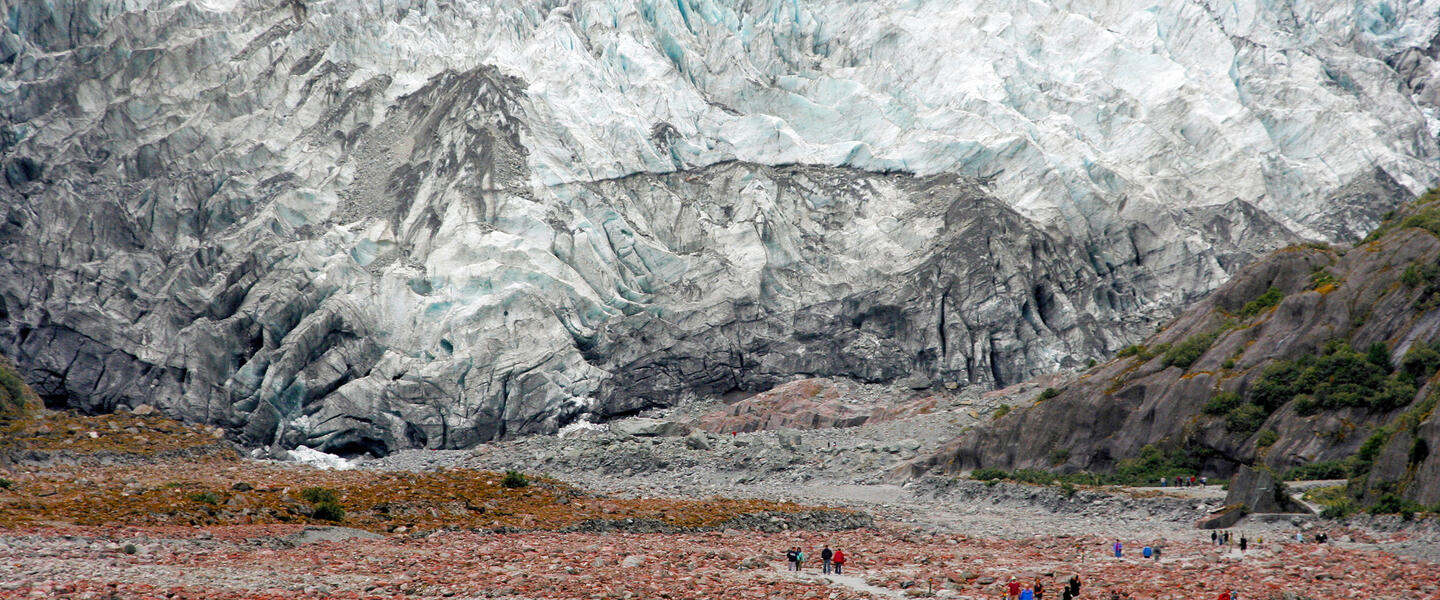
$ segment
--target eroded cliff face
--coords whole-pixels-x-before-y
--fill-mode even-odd
[[[1113,6],[1089,15],[1035,4],[1024,12],[934,3],[885,10],[861,3],[388,3],[216,1],[5,3],[0,45],[0,216],[0,343],[49,401],[92,411],[149,403],[184,419],[227,425],[246,443],[382,453],[405,447],[458,447],[711,393],[761,389],[799,375],[930,385],[1001,385],[1113,351],[1173,309],[1202,295],[1260,252],[1298,240],[1294,231],[1345,238],[1436,175],[1428,45],[1437,10],[1339,5],[1295,9]]]
[[[981,467],[1107,472],[1123,460],[1140,456],[1145,445],[1180,457],[1206,475],[1228,476],[1244,465],[1263,465],[1281,474],[1294,467],[1333,461],[1350,469],[1358,486],[1354,491],[1373,500],[1388,492],[1428,505],[1440,502],[1440,457],[1428,450],[1437,447],[1436,402],[1440,400],[1440,233],[1440,199],[1428,194],[1419,204],[1403,208],[1376,239],[1352,247],[1292,246],[1262,258],[1125,355],[1088,370],[1056,396],[961,436],[937,454],[917,461],[908,472],[966,470]]]

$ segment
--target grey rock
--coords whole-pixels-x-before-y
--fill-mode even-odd
[[[690,426],[682,423],[657,419],[639,418],[633,418],[615,422],[611,426],[611,430],[626,435],[641,437],[672,437],[685,436],[691,432]]]
[[[1291,500],[1283,483],[1277,480],[1273,472],[1266,468],[1255,468],[1246,466],[1240,469],[1231,480],[1225,501],[1226,506],[1242,506],[1251,513],[1309,512]]]
[[[783,429],[776,432],[776,439],[780,447],[785,450],[793,452],[801,450],[802,442],[800,432],[790,429]]]
[[[693,430],[685,439],[685,443],[687,447],[696,450],[708,450],[712,449],[712,445],[707,435],[702,430]]]

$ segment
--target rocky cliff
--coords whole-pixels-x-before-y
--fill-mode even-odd
[[[1056,395],[962,436],[940,452],[917,463],[917,469],[1032,468],[1068,472],[1113,470],[1121,461],[1148,454],[1173,457],[1174,464],[1212,476],[1229,476],[1243,465],[1263,465],[1279,473],[1306,466],[1354,476],[1357,490],[1372,499],[1389,492],[1425,504],[1440,503],[1440,457],[1429,452],[1440,440],[1435,408],[1440,392],[1440,195],[1429,194],[1399,211],[1368,239],[1354,246],[1295,246],[1267,255],[1140,344],[1123,350],[1117,358],[1091,369]]]
[[[1434,5],[1116,3],[1085,12],[1045,2],[1025,7],[919,2],[900,7],[840,2],[384,2],[268,0],[143,0],[135,2],[1,2],[0,49],[0,352],[9,353],[47,402],[93,411],[151,403],[173,416],[227,426],[244,444],[311,445],[342,453],[462,446],[730,390],[757,391],[797,376],[989,386],[1009,383],[1115,350],[1261,253],[1308,235],[1343,239],[1369,227],[1402,196],[1436,179]]]

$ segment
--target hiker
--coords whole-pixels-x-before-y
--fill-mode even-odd
[[[1067,589],[1070,593],[1071,598],[1077,598],[1079,595],[1082,583],[1079,575],[1075,573],[1069,580]]]
[[[1242,553],[1246,551],[1248,543],[1248,541],[1246,537],[1242,535],[1239,541],[1239,547]]]
[[[1160,485],[1162,488],[1167,487],[1167,478],[1162,476],[1160,479]]]
[[[1118,540],[1116,540],[1113,545],[1114,555],[1117,559],[1122,557],[1122,543]]]
[[[833,568],[836,575],[842,574],[843,567],[846,561],[846,557],[842,550],[836,549],[832,557]]]
[[[833,553],[828,544],[823,547],[820,555],[822,562],[822,574],[831,574]]]
[[[1154,546],[1154,552],[1153,556],[1154,560],[1158,563],[1160,559],[1162,549],[1161,545],[1158,541]]]
[[[1035,600],[1034,593],[1033,589],[1026,585],[1020,593],[1019,600]]]
[[[791,547],[786,553],[786,558],[789,563],[789,570],[794,571],[798,571],[797,553],[798,549],[797,547]]]
[[[1142,548],[1142,557],[1148,559],[1153,558],[1153,550],[1152,546],[1147,545]]]
[[[1208,478],[1202,476],[1200,479],[1200,483],[1201,487],[1208,485]]]
[[[1021,587],[1016,577],[1012,575],[1009,580],[1007,586],[1008,593],[1007,596],[1010,600],[1018,600],[1020,595]]]
[[[1214,531],[1212,531],[1211,537],[1212,545],[1218,545],[1218,532]]]
[[[796,547],[796,571],[798,572],[803,571],[803,563],[806,557],[805,553],[803,551],[800,547]]]
[[[1231,600],[1231,596],[1229,592],[1225,591],[1219,595],[1217,600]]]
[[[1034,582],[1033,586],[1034,600],[1043,600],[1044,592],[1044,586],[1040,577],[1038,575]]]

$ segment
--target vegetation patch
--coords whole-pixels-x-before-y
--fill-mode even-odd
[[[1176,344],[1165,352],[1163,362],[1166,366],[1175,366],[1186,370],[1206,352],[1218,337],[1220,332],[1216,331],[1193,335]]]
[[[1278,305],[1285,297],[1284,293],[1276,287],[1272,286],[1259,296],[1243,305],[1240,311],[1240,317],[1248,319],[1257,315],[1266,310]]]
[[[1351,476],[1349,462],[1341,460],[1334,460],[1312,463],[1295,467],[1285,472],[1283,478],[1287,480],[1326,480],[1345,479]]]

